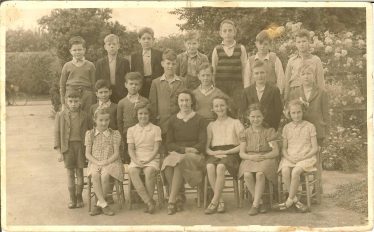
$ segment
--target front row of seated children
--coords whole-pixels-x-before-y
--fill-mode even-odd
[[[90,215],[96,215],[102,213],[108,215],[115,214],[107,205],[113,201],[105,196],[113,190],[112,178],[123,181],[123,173],[119,148],[122,142],[128,145],[128,151],[131,162],[129,166],[129,174],[135,188],[146,205],[146,212],[151,213],[155,212],[155,203],[152,198],[155,186],[156,175],[160,168],[160,157],[159,150],[162,139],[165,138],[169,155],[166,160],[174,155],[182,154],[177,141],[179,130],[177,125],[182,126],[192,118],[196,111],[200,118],[210,121],[206,130],[207,142],[203,152],[207,154],[206,165],[208,179],[214,193],[213,199],[205,211],[208,214],[225,211],[225,205],[222,196],[226,169],[233,177],[243,177],[246,185],[252,195],[253,203],[249,215],[267,212],[261,197],[267,180],[276,185],[277,165],[276,158],[279,154],[275,129],[267,127],[266,113],[260,101],[251,103],[245,114],[251,125],[245,130],[240,121],[231,117],[231,105],[228,97],[213,85],[211,66],[203,64],[198,68],[198,77],[202,84],[192,92],[175,92],[180,112],[167,128],[168,133],[162,137],[161,128],[151,123],[150,119],[160,115],[160,106],[152,111],[147,100],[138,94],[142,81],[142,76],[138,73],[130,73],[126,75],[125,85],[129,94],[119,102],[118,107],[109,100],[111,93],[110,85],[100,79],[95,86],[98,103],[91,107],[91,117],[79,108],[80,93],[73,90],[66,91],[65,99],[67,107],[56,116],[56,143],[55,148],[60,150],[61,155],[59,161],[64,161],[68,174],[68,188],[70,196],[69,208],[83,208],[82,192],[83,186],[83,171],[86,157],[89,161],[88,172],[92,177],[98,201]],[[282,175],[288,195],[286,202],[278,205],[282,211],[293,206],[303,212],[307,209],[296,197],[301,172],[313,170],[316,160],[316,153],[318,149],[315,125],[302,120],[305,102],[297,99],[288,102],[288,112],[292,121],[283,128],[283,156],[278,170]],[[169,215],[176,213],[175,205],[180,197],[180,187],[186,177],[175,178],[178,172],[178,162],[174,161],[163,163],[162,169],[171,188],[168,210]],[[312,99],[325,99],[325,92],[314,87],[309,68],[302,68],[304,98],[313,106]],[[173,70],[174,62],[171,62],[169,69],[164,73],[165,85],[172,76],[172,83],[176,81]],[[144,185],[139,175],[142,170],[146,176]],[[152,91],[163,93],[155,84]],[[164,60],[175,60],[170,53]],[[181,135],[180,144],[184,144],[185,135]],[[87,146],[85,158],[83,145]],[[163,84],[161,76],[159,83]],[[186,130],[194,129],[188,126]],[[258,79],[262,79],[260,73]],[[198,138],[199,133],[194,137]]]

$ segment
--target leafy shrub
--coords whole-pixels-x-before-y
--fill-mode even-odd
[[[29,94],[49,94],[50,85],[53,81],[59,77],[60,68],[57,57],[52,54],[48,52],[25,52],[21,53],[15,52],[17,53],[6,53],[6,76],[7,80],[20,87],[20,90]]]

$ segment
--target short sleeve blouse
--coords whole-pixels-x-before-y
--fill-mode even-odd
[[[277,140],[277,135],[275,129],[271,128],[262,128],[261,130],[257,131],[253,130],[252,127],[250,127],[241,133],[240,140],[242,142],[246,142],[246,152],[268,152],[272,150],[270,146],[269,142]]]
[[[109,129],[103,132],[99,132],[98,130],[94,129],[95,130],[90,130],[86,132],[85,139],[85,146],[91,148],[91,153],[93,157],[99,161],[105,160],[110,158],[114,153],[114,147],[119,147],[121,139],[121,136],[118,130],[111,130]]]
[[[234,119],[230,117],[229,116],[226,120],[222,121],[218,121],[210,122],[208,126],[207,130],[210,130],[212,132],[212,136],[211,147],[217,146],[232,145],[239,145],[240,141],[240,134],[244,129],[243,125],[241,123],[238,119]]]
[[[158,142],[162,140],[161,135],[161,128],[151,123],[150,123],[144,127],[143,127],[138,124],[134,126],[129,128],[127,132],[127,143],[131,143],[135,145],[136,151],[148,152],[152,152],[154,147],[155,142]]]
[[[283,129],[282,133],[282,137],[287,140],[287,149],[288,153],[290,156],[294,156],[300,158],[308,153],[312,148],[311,138],[316,136],[316,131],[315,127],[312,123],[305,121],[300,122],[302,123],[297,124],[293,122],[287,124]]]

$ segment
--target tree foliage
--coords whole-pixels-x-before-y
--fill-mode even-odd
[[[73,36],[82,36],[86,41],[87,48],[86,53],[86,58],[91,61],[95,62],[100,57],[104,55],[105,51],[103,47],[105,36],[111,33],[118,35],[120,38],[121,48],[118,52],[126,55],[132,52],[137,44],[137,36],[135,32],[128,32],[125,27],[116,21],[114,22],[110,21],[112,12],[112,9],[58,9],[52,10],[51,14],[43,17],[38,20],[39,25],[48,32],[48,40],[51,46],[52,47],[56,48],[57,55],[63,64],[72,58],[69,52],[69,39]]]
[[[24,52],[41,51],[45,51],[47,50],[49,46],[48,47],[47,35],[44,33],[39,32],[30,30],[18,29],[16,30],[7,30],[6,33],[6,52]]]
[[[353,33],[364,34],[366,26],[366,19],[365,8],[228,8],[202,7],[200,8],[180,8],[170,12],[172,14],[178,15],[180,20],[186,22],[178,25],[181,30],[198,30],[202,32],[201,47],[206,54],[210,55],[213,49],[214,45],[218,44],[221,40],[218,35],[219,25],[223,19],[231,19],[236,23],[238,30],[236,38],[238,42],[246,46],[251,52],[254,48],[254,40],[256,36],[261,30],[279,26],[287,22],[301,22],[306,29],[313,30],[324,31],[328,30],[334,33],[342,31],[352,31]]]

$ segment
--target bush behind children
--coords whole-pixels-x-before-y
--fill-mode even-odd
[[[302,29],[294,35],[298,54],[289,59],[285,74],[278,56],[269,50],[272,38],[265,29],[256,36],[257,53],[249,58],[244,47],[235,41],[237,29],[232,20],[223,20],[218,30],[223,42],[215,47],[212,54],[212,65],[206,56],[198,51],[200,36],[195,30],[185,35],[185,52],[178,55],[170,48],[162,52],[154,48],[154,31],[150,28],[139,29],[138,40],[142,49],[131,56],[131,62],[118,56],[119,38],[111,33],[104,38],[104,47],[108,55],[97,61],[96,67],[84,58],[86,42],[80,36],[74,37],[69,41],[69,50],[73,58],[63,66],[60,81],[60,94],[64,102],[62,111],[57,114],[55,128],[55,149],[59,150],[59,161],[63,161],[67,170],[69,200],[68,209],[84,207],[82,196],[83,182],[83,169],[88,159],[88,174],[93,178],[93,188],[98,200],[90,213],[92,216],[103,214],[111,216],[115,214],[110,205],[114,200],[107,195],[113,190],[113,180],[124,181],[123,163],[129,164],[129,173],[132,183],[146,206],[144,212],[152,214],[156,209],[153,198],[156,173],[161,171],[165,175],[170,193],[167,212],[171,215],[182,210],[185,201],[184,184],[200,185],[206,170],[209,183],[213,191],[213,198],[204,212],[208,214],[225,213],[226,207],[222,194],[225,183],[225,170],[235,179],[242,178],[252,197],[250,216],[266,212],[270,209],[262,197],[266,180],[275,186],[277,171],[283,178],[287,199],[276,206],[281,210],[295,208],[302,213],[309,209],[296,197],[301,173],[315,170],[318,146],[323,146],[330,122],[328,111],[328,96],[324,89],[323,69],[320,59],[309,52],[310,37],[308,31]],[[284,104],[284,113],[292,120],[282,130],[282,151],[277,146],[277,132]],[[279,166],[276,158],[282,153]],[[144,182],[139,175],[143,172],[145,177]],[[159,159],[165,155],[164,163]],[[95,104],[94,92],[98,100]]]

